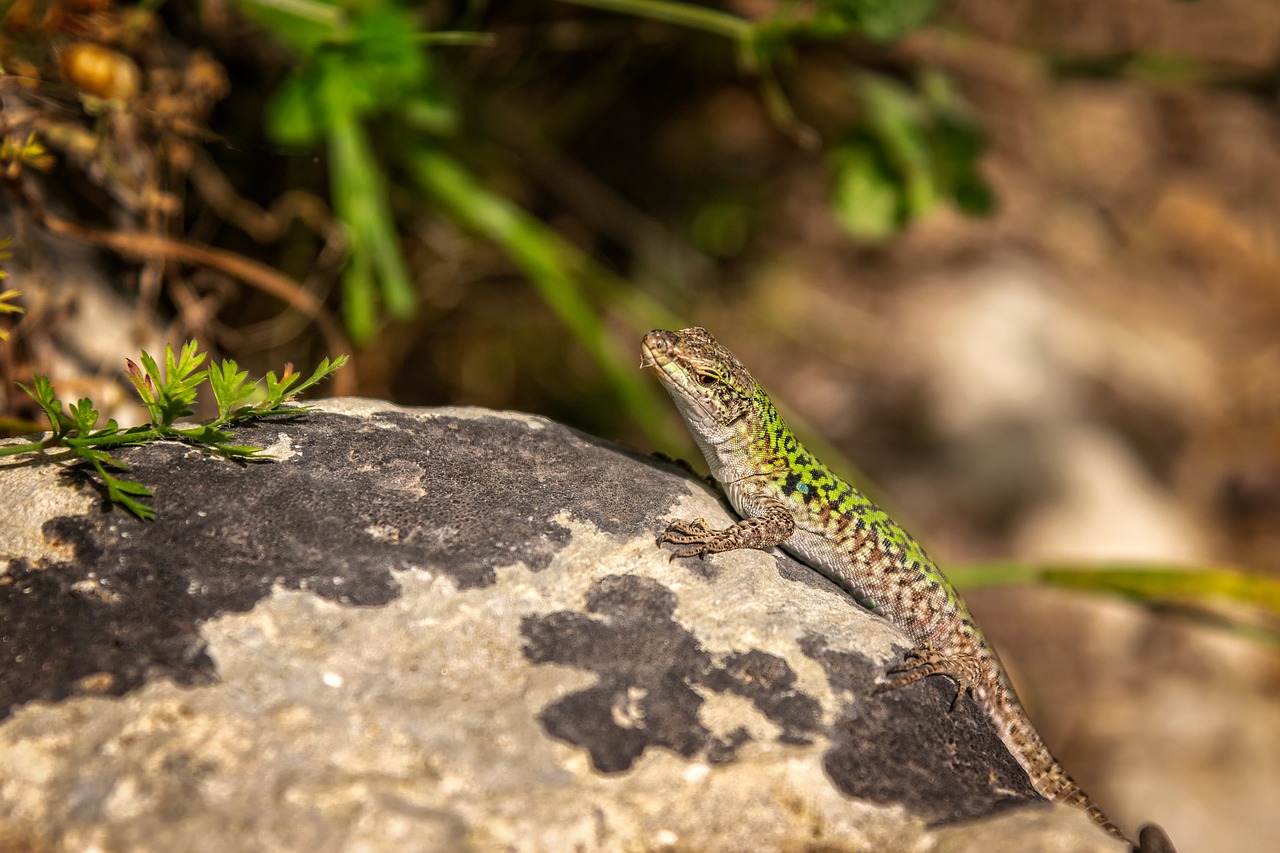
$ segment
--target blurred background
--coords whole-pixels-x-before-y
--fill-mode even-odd
[[[738,0],[703,4],[642,0],[544,0],[514,4],[349,0],[146,2],[8,0],[0,3],[0,235],[5,240],[0,310],[0,425],[9,436],[41,430],[39,407],[14,385],[46,373],[64,400],[91,397],[105,416],[143,423],[123,359],[191,339],[259,375],[291,362],[305,372],[324,355],[353,354],[325,390],[418,405],[474,405],[538,413],[640,449],[697,456],[665,395],[639,366],[639,337],[651,328],[705,325],[740,357],[826,459],[885,502],[954,574],[998,647],[1043,735],[1076,778],[1127,829],[1158,820],[1183,852],[1273,850],[1280,826],[1280,690],[1275,587],[1280,542],[1280,5],[1272,0]]]

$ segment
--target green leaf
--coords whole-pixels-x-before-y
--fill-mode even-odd
[[[107,470],[108,465],[121,470],[127,470],[126,466],[114,459],[106,452],[90,447],[81,447],[76,449],[80,456],[92,464],[107,491],[108,502],[118,504],[134,514],[142,520],[153,520],[156,516],[154,509],[135,498],[140,497],[150,497],[154,494],[141,483],[116,477]]]
[[[344,354],[338,356],[332,360],[327,357],[322,358],[310,377],[295,389],[289,396],[291,398],[315,385],[331,375],[346,364],[348,360],[348,356]]]
[[[297,408],[281,409],[282,405],[329,376],[347,363],[348,356],[341,355],[332,360],[324,357],[308,379],[297,385],[302,375],[294,372],[291,364],[287,366],[281,377],[277,378],[274,372],[269,372],[265,378],[267,389],[266,399],[252,410],[254,415],[293,413],[305,411],[305,408]]]
[[[866,242],[880,242],[897,233],[903,222],[903,207],[899,185],[889,166],[873,145],[864,140],[854,139],[835,148],[830,158],[831,168],[833,172],[832,203],[839,222],[853,237]]]
[[[267,398],[261,406],[274,408],[284,401],[289,389],[300,380],[301,376],[292,370],[292,365],[288,365],[278,380],[274,372],[268,372],[265,379],[267,387]]]
[[[389,194],[363,126],[353,121],[334,124],[330,131],[330,164],[335,210],[347,229],[350,244],[351,278],[344,278],[344,298],[353,300],[353,309],[365,314],[373,298],[372,285],[375,274],[380,295],[390,313],[398,317],[410,316],[418,300],[404,263],[399,239],[387,200]],[[373,331],[372,324],[361,322],[360,327],[352,326],[353,336],[358,329],[366,335],[362,340],[367,340]]]
[[[995,208],[995,199],[979,168],[985,141],[981,130],[947,80],[938,74],[923,75],[918,91],[885,76],[864,72],[858,75],[856,87],[864,112],[859,124],[834,148],[828,162],[832,175],[832,202],[839,221],[856,239],[872,242],[887,239],[898,230],[932,211],[940,201],[951,200],[961,211],[971,215],[985,215]]]
[[[940,0],[822,0],[818,4],[818,22],[825,30],[824,35],[839,35],[843,29],[852,30],[873,41],[886,42],[893,41],[924,25],[940,6]]]
[[[169,431],[172,436],[203,444],[210,445],[227,441],[234,435],[232,433],[208,424],[203,424],[196,427],[184,429],[173,428]]]
[[[175,364],[171,346],[166,346],[166,368],[168,377],[172,380],[175,376],[180,380],[185,380],[203,363],[206,357],[204,353],[200,352],[197,341],[192,340],[185,343],[182,348],[180,357]]]
[[[905,215],[910,220],[929,211],[937,201],[938,195],[931,160],[925,109],[918,96],[904,85],[892,79],[869,73],[859,74],[858,91],[867,114],[865,123],[901,182]]]
[[[219,365],[213,365],[209,371],[208,377],[218,409],[218,421],[226,420],[230,416],[237,405],[252,395],[256,384],[247,382],[248,371],[240,371],[236,362],[228,358]]]
[[[134,481],[124,480],[111,476],[110,479],[113,485],[114,490],[120,493],[145,497],[149,497],[153,496],[153,492],[142,484]]]
[[[152,423],[161,424],[165,419],[163,404],[163,384],[159,368],[154,359],[145,351],[141,351],[142,372],[138,370],[137,365],[131,360],[126,360],[130,378],[140,398],[148,410]]]
[[[159,366],[154,359],[146,350],[140,351],[140,358],[147,377],[151,382],[151,386],[157,390],[157,394],[164,386],[163,377]],[[167,344],[165,349],[170,350]]]
[[[352,338],[358,343],[368,343],[377,332],[379,319],[378,314],[377,286],[370,255],[362,250],[356,251],[354,245],[342,275],[342,315],[346,326]]]
[[[199,352],[196,341],[190,341],[182,347],[180,355],[175,358],[171,345],[166,345],[164,360],[165,368],[163,374],[153,358],[143,350],[141,357],[149,384],[155,388],[155,404],[147,404],[152,416],[152,422],[159,426],[167,427],[177,420],[192,414],[198,386],[204,381],[207,372],[195,370],[205,360],[205,355]],[[136,380],[134,385],[143,393]]]
[[[1249,624],[1238,610],[1230,610],[1225,614],[1214,614],[1205,608],[1223,603],[1236,607],[1245,603],[1270,616],[1280,615],[1280,580],[1221,566],[1172,566],[1165,564],[1129,564],[1099,565],[983,563],[949,567],[947,573],[958,587],[971,588],[1017,584],[1036,583],[1098,593],[1117,594],[1156,609],[1168,609],[1169,604],[1181,608],[1183,612],[1209,624],[1280,646],[1280,634],[1273,629]]]
[[[197,388],[205,379],[206,371],[196,371],[206,358],[205,354],[198,351],[197,341],[190,341],[183,345],[180,356],[175,360],[171,346],[166,346],[165,363],[165,377],[164,392],[172,399],[186,405],[194,403]]]
[[[91,462],[96,466],[103,465],[107,465],[122,470],[127,470],[127,466],[122,463],[113,457],[107,451],[88,445],[76,445],[75,448],[80,457]]]
[[[263,448],[255,446],[242,445],[218,444],[210,446],[220,453],[229,457],[264,461],[276,458],[262,452]]]
[[[269,135],[280,144],[313,146],[326,141],[333,208],[347,235],[348,259],[342,275],[344,321],[353,338],[361,342],[370,340],[379,326],[381,305],[393,317],[410,317],[417,307],[417,295],[409,276],[388,198],[385,176],[365,124],[376,114],[391,113],[415,127],[437,133],[451,131],[457,122],[452,109],[441,94],[425,48],[427,34],[415,12],[396,3],[362,3],[335,17],[325,38],[303,40],[301,61],[273,96],[265,116]],[[274,14],[262,15],[261,2],[254,4],[254,15],[288,40],[288,20]],[[313,20],[326,19],[321,9],[301,9],[297,12]],[[452,33],[446,41],[456,41],[461,34]]]
[[[454,222],[485,237],[503,250],[537,288],[540,296],[610,379],[620,404],[637,421],[645,424],[647,416],[660,406],[654,388],[635,372],[631,357],[619,348],[617,338],[603,321],[603,313],[589,299],[586,291],[596,273],[580,252],[543,223],[501,195],[489,189],[461,163],[432,145],[406,151],[404,163],[417,190],[428,196]]]
[[[434,91],[428,91],[404,105],[400,115],[408,127],[429,135],[443,136],[452,134],[457,130],[459,122],[456,110],[446,101],[441,93]]]
[[[265,114],[265,127],[268,137],[282,146],[311,147],[321,140],[325,131],[324,118],[314,92],[316,84],[314,77],[296,71],[281,83],[268,102]]]
[[[313,145],[344,122],[359,121],[372,114],[389,111],[402,112],[407,105],[414,105],[420,118],[442,126],[453,126],[452,110],[438,96],[432,97],[434,79],[424,47],[424,33],[414,14],[406,9],[388,5],[361,9],[350,20],[348,26],[332,30],[325,39],[307,45],[300,63],[272,97],[267,110],[266,122],[269,135],[277,142],[290,145]]]
[[[92,401],[88,398],[81,398],[75,406],[70,407],[71,415],[75,421],[76,427],[81,434],[87,434],[93,431],[99,417],[99,413],[93,406]]]
[[[139,397],[148,411],[153,422],[159,418],[159,412],[156,407],[157,395],[156,387],[149,374],[145,374],[132,359],[126,359],[127,374]],[[144,358],[150,358],[143,353]]]
[[[119,504],[143,521],[148,521],[156,519],[156,511],[150,506],[134,498],[136,497],[150,497],[154,494],[140,483],[116,478],[99,467],[99,472],[108,491],[108,500]]]
[[[937,181],[944,194],[950,197],[958,209],[969,215],[984,216],[993,212],[996,206],[995,197],[980,171],[980,163],[985,147],[985,133],[947,77],[931,72],[922,77],[921,90],[933,118],[930,145]]]
[[[347,26],[347,13],[340,3],[320,0],[233,0],[234,6],[259,25],[273,32],[296,52],[305,56],[333,37],[337,29]]]
[[[381,109],[399,105],[409,93],[417,92],[431,76],[427,55],[419,38],[423,30],[414,14],[407,9],[388,5],[367,8],[355,18],[347,60],[348,69],[354,78],[353,83],[369,94],[369,107]]]
[[[53,433],[55,439],[67,434],[67,430],[74,427],[74,421],[63,414],[63,403],[54,396],[54,388],[46,375],[37,373],[32,381],[36,388],[30,388],[19,382],[18,386],[40,405],[41,409],[45,411],[45,418],[49,419],[49,426]]]

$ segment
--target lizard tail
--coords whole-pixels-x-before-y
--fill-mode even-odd
[[[1102,811],[1068,774],[1060,762],[1054,757],[1035,730],[1010,685],[1003,683],[996,686],[991,697],[992,718],[1004,742],[1024,769],[1036,790],[1048,800],[1070,804],[1086,811],[1095,823],[1112,835],[1133,847],[1133,842]]]

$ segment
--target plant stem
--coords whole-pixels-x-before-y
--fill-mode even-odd
[[[740,42],[746,42],[754,36],[755,25],[748,21],[730,14],[693,5],[665,0],[561,0],[573,4],[663,21],[715,34]]]
[[[0,457],[16,455],[24,453],[34,453],[41,452],[48,447],[47,440],[36,441],[25,444],[0,447]]]

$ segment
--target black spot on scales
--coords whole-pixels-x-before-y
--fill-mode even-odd
[[[809,492],[809,486],[803,482],[803,475],[798,471],[793,469],[787,471],[782,487],[783,492],[788,495],[799,493],[806,496]]]
[[[131,477],[154,489],[158,520],[143,524],[117,508],[47,521],[44,536],[75,554],[67,561],[37,566],[18,558],[0,573],[0,720],[25,701],[56,700],[78,693],[80,679],[103,672],[110,675],[108,692],[120,696],[159,676],[183,684],[205,683],[217,676],[199,633],[201,623],[222,613],[248,611],[277,584],[352,606],[385,605],[400,593],[391,570],[426,565],[451,577],[462,588],[495,584],[495,568],[518,563],[541,571],[570,536],[552,517],[564,508],[623,538],[655,530],[654,508],[668,505],[678,473],[630,451],[547,421],[540,429],[521,421],[495,417],[422,419],[392,412],[361,418],[316,412],[297,419],[257,424],[239,431],[237,442],[266,446],[287,435],[296,455],[274,463],[236,464],[208,457],[186,446],[169,443],[115,452],[131,469]]]

